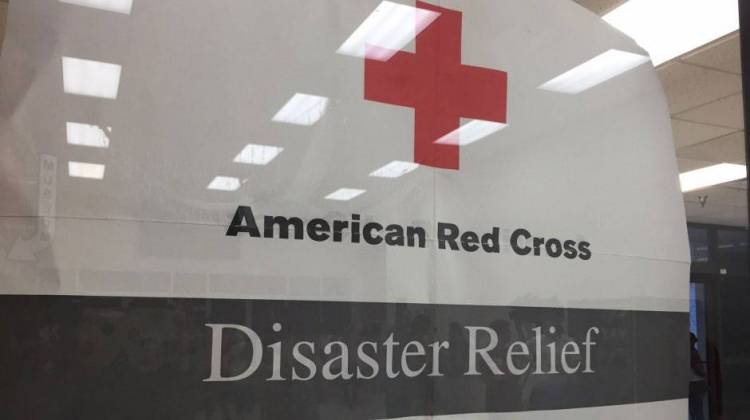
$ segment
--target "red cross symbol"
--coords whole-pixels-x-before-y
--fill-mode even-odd
[[[507,108],[507,73],[500,71],[461,64],[461,36],[462,12],[439,7],[418,0],[415,7],[436,12],[441,14],[416,37],[416,53],[399,51],[386,61],[365,58],[365,80],[364,97],[368,100],[414,108],[414,162],[428,166],[457,170],[459,166],[459,146],[454,144],[434,144],[441,137],[459,128],[460,117],[505,123]]]

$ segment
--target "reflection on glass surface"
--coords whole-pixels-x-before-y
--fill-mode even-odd
[[[34,178],[39,179],[39,204],[50,165],[39,164],[36,152],[75,152],[69,159],[106,163],[110,171],[105,182],[65,179],[60,183],[58,232],[38,253],[39,263],[3,262],[19,289],[75,295],[30,297],[0,304],[8,315],[27,307],[18,317],[0,317],[0,329],[18,336],[5,359],[29,361],[11,365],[10,404],[20,401],[17,419],[51,405],[59,417],[156,418],[357,419],[438,417],[449,414],[577,408],[627,402],[684,395],[684,383],[652,398],[641,384],[673,385],[669,375],[684,370],[684,328],[687,318],[675,278],[687,271],[683,249],[661,251],[661,245],[681,245],[669,215],[680,214],[679,196],[659,193],[675,189],[673,165],[648,165],[631,185],[653,180],[652,196],[674,198],[674,206],[638,203],[638,189],[617,190],[616,164],[627,168],[654,145],[654,162],[674,161],[666,129],[629,143],[621,129],[599,136],[613,126],[637,127],[647,133],[666,124],[667,116],[640,113],[664,102],[659,94],[617,101],[618,85],[581,107],[560,107],[555,98],[574,99],[537,90],[538,84],[606,50],[602,48],[562,66],[548,51],[578,51],[619,41],[603,23],[589,18],[592,27],[580,32],[528,1],[451,3],[439,13],[391,2],[380,4],[407,13],[389,19],[381,8],[374,25],[361,22],[381,0],[353,8],[346,0],[318,3],[240,1],[180,7],[181,1],[155,0],[129,17],[52,2],[66,12],[34,51],[41,77],[29,90],[33,104],[18,107],[18,122],[51,120],[38,130],[33,123],[8,148],[25,162],[10,169],[12,199],[23,202],[5,212],[30,214],[29,220],[9,219],[2,232],[4,251],[38,231],[50,237],[34,215]],[[206,383],[212,350],[209,323],[236,323],[258,331],[265,354],[257,374],[231,385]],[[117,102],[65,95],[59,89],[58,52],[127,64],[127,81]],[[414,50],[385,62],[334,55],[334,49],[356,28],[366,27],[355,50],[400,51],[418,36]],[[106,63],[78,59],[79,94],[103,97]],[[258,354],[242,336],[229,337],[224,343],[227,376]],[[305,369],[289,354],[302,341],[315,344],[315,355],[302,348],[319,371],[314,381],[293,381],[292,368]],[[344,378],[343,372],[364,367],[355,351],[364,342],[376,343],[379,375]],[[62,123],[77,120],[69,144],[115,143],[111,151],[62,145]],[[571,259],[562,242],[592,246],[593,260]],[[71,177],[98,169],[103,180],[105,165],[69,161]],[[657,82],[651,67],[634,72],[634,84]],[[585,355],[597,372],[560,365],[560,360],[580,361]],[[469,358],[479,347],[480,374],[467,374]],[[374,74],[393,84],[364,93]],[[247,229],[232,237],[226,224],[230,215]],[[618,156],[599,174],[602,151]],[[588,341],[593,353],[562,354]],[[108,78],[116,99],[122,68]],[[649,231],[655,222],[670,223],[664,236]],[[518,231],[518,244],[528,256],[511,249],[510,233]],[[460,157],[456,146],[482,141]],[[339,342],[353,358],[334,358]],[[601,331],[595,345],[586,336],[593,326]],[[506,130],[508,107],[519,123]],[[340,378],[323,377],[327,361]],[[55,328],[61,341],[39,339]],[[273,373],[283,373],[286,382],[266,382]],[[419,14],[434,16],[422,29]],[[427,357],[412,353],[414,348],[429,349]],[[44,73],[53,52],[53,71]],[[606,112],[593,119],[588,109]]]
[[[702,227],[688,226],[689,243],[690,247],[691,263],[707,263],[709,260],[709,254],[708,250],[709,246],[708,234],[708,230]]]
[[[542,84],[539,88],[544,90],[568,94],[577,94],[609,80],[638,66],[649,61],[648,57],[638,54],[612,49],[607,51]]]
[[[101,164],[81,162],[69,161],[68,164],[68,172],[70,177],[97,179],[101,180],[104,176],[105,170],[105,165]]]
[[[74,122],[67,122],[66,126],[67,144],[101,148],[109,148],[110,140],[105,132],[99,126]],[[107,129],[111,132],[111,129]]]
[[[266,165],[282,152],[283,148],[279,147],[253,144],[248,144],[243,149],[234,159],[233,162],[256,165]]]
[[[208,184],[207,189],[213,190],[228,191],[235,191],[239,189],[241,184],[239,179],[235,177],[217,176]]]
[[[742,179],[746,178],[746,165],[723,163],[720,164],[714,165],[682,173],[679,176],[681,188],[682,192],[687,192],[715,185]]]
[[[730,264],[735,264],[744,266],[743,268],[747,266],[748,244],[748,236],[747,231],[743,230],[727,229],[717,229],[717,245],[716,256],[719,263],[723,266]]]
[[[603,17],[603,19],[631,37],[641,46],[648,51],[655,66],[706,44],[739,28],[738,0],[630,0]]]
[[[99,97],[109,99],[116,99],[117,97],[121,72],[121,65],[109,63],[63,56],[62,59],[64,88],[65,93],[79,95]]]
[[[440,138],[435,143],[440,144],[464,146],[479,140],[505,128],[507,124],[498,122],[479,120],[472,120]]]
[[[325,114],[328,102],[328,98],[321,96],[297,93],[273,116],[272,121],[277,122],[307,126],[313,125]]]
[[[388,1],[383,1],[363,22],[338,49],[337,53],[356,57],[374,59],[380,61],[386,61],[410,42],[426,27],[438,17],[440,13],[432,11],[395,3]],[[379,48],[366,48],[370,46]]]
[[[397,178],[415,170],[419,167],[419,164],[411,162],[397,161],[393,161],[376,170],[368,175],[374,177],[389,178]]]
[[[366,192],[367,191],[362,189],[348,188],[341,188],[327,195],[325,198],[331,200],[343,201],[347,201],[352,199]]]
[[[79,6],[94,8],[114,12],[126,14],[130,14],[133,0],[59,0],[60,2]]]

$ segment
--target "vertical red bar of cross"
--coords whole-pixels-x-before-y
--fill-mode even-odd
[[[461,12],[439,7],[419,1],[416,8],[433,11],[440,15],[416,36],[416,53],[399,51],[386,61],[365,58],[365,99],[390,104],[415,108],[414,135],[414,161],[419,164],[446,169],[459,169],[459,146],[452,144],[435,144],[438,139],[460,127],[460,117],[505,123],[507,112],[507,74],[501,71],[461,65]]]

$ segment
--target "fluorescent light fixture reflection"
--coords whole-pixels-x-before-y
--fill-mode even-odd
[[[569,94],[577,94],[609,80],[638,66],[649,61],[648,57],[638,54],[612,49],[609,50],[554,78],[539,86],[539,89],[555,92]]]
[[[256,165],[266,165],[283,151],[283,148],[279,147],[252,144],[248,144],[243,149],[234,159],[233,162]]]
[[[464,146],[479,140],[505,128],[507,124],[489,121],[479,120],[472,120],[453,131],[447,134],[435,141],[436,144],[457,145]]]
[[[346,188],[341,188],[327,195],[325,198],[331,200],[343,201],[347,201],[352,199],[366,192],[367,191],[362,189]]]
[[[105,132],[99,126],[73,122],[66,122],[67,144],[101,148],[108,148],[110,144],[110,140]]]
[[[59,0],[60,2],[78,6],[93,8],[108,11],[126,14],[130,14],[133,0]]]
[[[121,65],[70,57],[62,57],[64,92],[70,94],[89,96],[111,99],[116,99],[117,97],[121,72]]]
[[[235,191],[239,189],[241,185],[239,178],[233,177],[217,176],[208,184],[207,189],[211,190],[230,191]]]
[[[389,178],[397,178],[415,170],[419,167],[419,164],[411,162],[397,161],[393,161],[376,170],[368,175],[374,177]]]
[[[325,114],[328,102],[328,98],[320,96],[305,94],[301,93],[297,93],[273,116],[272,121],[276,122],[307,126],[312,126]]]
[[[683,173],[679,175],[681,189],[683,193],[700,189],[724,183],[738,180],[746,178],[746,165],[725,163],[719,164],[690,171]]]
[[[85,178],[102,180],[105,173],[105,165],[92,163],[69,161],[68,164],[68,172],[70,177]]]
[[[631,37],[650,54],[654,65],[658,65],[708,43],[718,38],[737,30],[739,26],[738,0],[630,0],[603,17],[604,20]]]
[[[361,58],[365,57],[381,61],[386,61],[410,42],[424,29],[438,17],[441,13],[383,0],[375,9],[338,49],[337,53]]]

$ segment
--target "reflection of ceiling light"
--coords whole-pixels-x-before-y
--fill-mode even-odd
[[[235,177],[216,176],[212,181],[208,184],[207,189],[213,190],[230,191],[235,191],[239,189],[241,184],[239,179]]]
[[[438,12],[417,8],[388,1],[383,1],[379,5],[338,49],[337,53],[361,58],[365,57],[381,61],[386,61],[410,42],[425,28],[439,16]]]
[[[112,99],[117,98],[121,69],[121,65],[69,57],[62,57],[64,89],[65,93],[72,94],[90,96]]]
[[[103,179],[105,171],[105,165],[101,164],[68,161],[68,172],[70,177],[86,178],[93,179]]]
[[[331,200],[345,201],[350,200],[364,193],[366,190],[361,189],[347,188],[341,188],[326,196],[325,198]]]
[[[390,178],[397,178],[410,172],[418,168],[419,164],[411,162],[397,161],[392,161],[384,166],[372,172],[369,176],[375,177]]]
[[[613,49],[611,49],[606,52],[601,54],[558,76],[539,86],[540,89],[550,91],[568,94],[577,94],[604,82],[630,70],[648,61],[648,57],[641,55]]]
[[[234,159],[234,162],[241,163],[259,165],[265,165],[267,164],[283,151],[283,148],[271,146],[251,144],[247,144],[243,149]]]
[[[679,175],[680,183],[682,192],[687,192],[715,185],[738,180],[746,178],[747,173],[745,165],[737,164],[721,163],[716,165],[706,167],[686,172]]]
[[[316,123],[325,113],[328,101],[328,98],[314,95],[296,93],[275,115],[272,120],[276,122],[286,123],[298,125],[310,126]]]
[[[739,28],[738,0],[630,0],[603,17],[604,20],[631,37],[650,54],[654,65],[658,65],[708,43]]]
[[[66,122],[67,144],[103,148],[108,148],[110,143],[109,139],[105,132],[100,128],[98,126],[73,122]]]
[[[479,120],[472,120],[453,131],[436,140],[435,143],[439,144],[456,145],[464,146],[474,142],[492,134],[506,127],[507,124],[489,121]]]
[[[133,0],[59,0],[61,2],[79,6],[94,8],[114,12],[126,14],[130,14]]]

